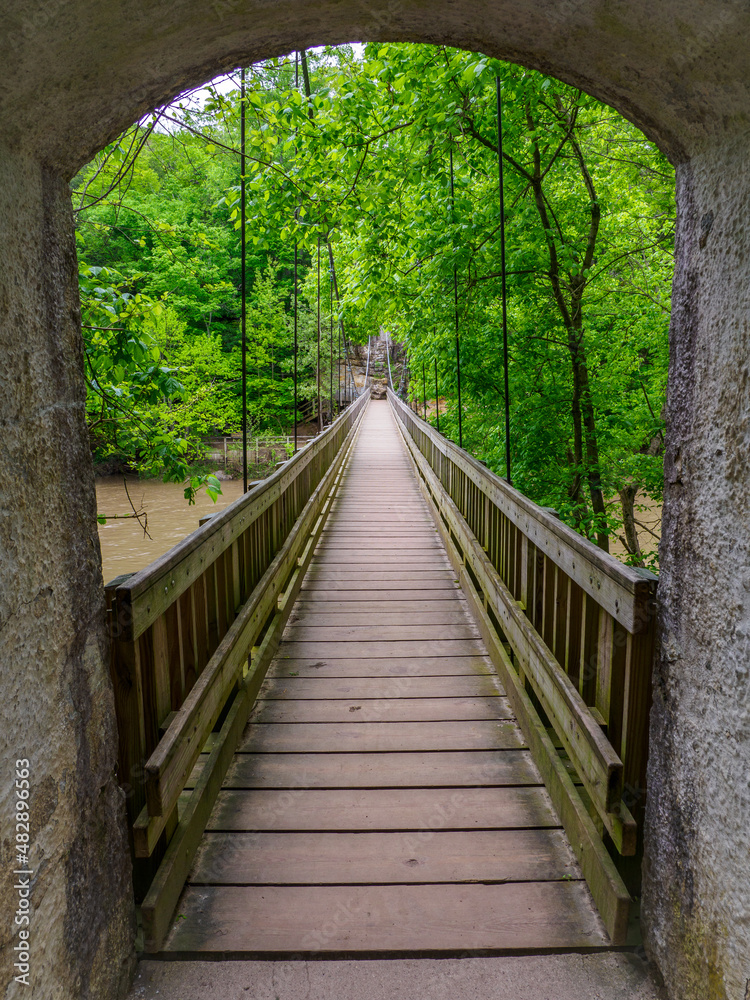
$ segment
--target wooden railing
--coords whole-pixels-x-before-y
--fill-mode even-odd
[[[637,855],[645,800],[652,662],[654,650],[656,577],[647,571],[624,566],[561,522],[552,510],[537,506],[419,418],[389,390],[389,399],[452,560],[475,613],[484,638],[613,941],[624,942],[631,898],[612,858]]]
[[[275,649],[337,488],[341,472],[369,398],[369,391],[296,456],[141,572],[114,580],[105,589],[111,636],[111,668],[119,736],[118,777],[126,793],[137,900],[141,903],[146,950],[158,950],[165,935],[180,891],[233,752]]]

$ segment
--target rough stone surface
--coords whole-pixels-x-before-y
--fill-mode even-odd
[[[0,996],[63,1000],[117,997],[127,985],[134,961],[130,866],[123,831],[124,801],[113,774],[116,751],[112,696],[107,667],[100,557],[96,528],[91,457],[84,423],[78,295],[68,185],[27,158],[13,157],[0,146],[0,401],[0,741],[3,779],[0,785],[0,913]],[[16,867],[13,768],[20,757],[30,760],[31,888],[31,990],[13,981],[13,947],[18,941],[12,919],[19,901],[11,871]]]
[[[655,675],[655,701],[652,713],[643,915],[648,932],[648,945],[674,989],[674,997],[744,1000],[750,995],[750,488],[750,171],[747,141],[734,140],[694,158],[677,171],[680,212],[672,325],[664,517],[659,594],[661,609],[661,652]]]
[[[443,42],[488,52],[559,76],[619,108],[679,159],[729,130],[747,129],[750,76],[750,9],[744,0],[538,0],[324,0],[314,4],[301,0],[139,0],[119,4],[98,0],[4,0],[0,61],[10,85],[0,88],[0,119],[7,141],[19,144],[68,175],[144,112],[185,88],[202,83],[222,69],[310,45],[360,40]]]
[[[672,1000],[748,1000],[749,965],[748,662],[750,651],[748,475],[748,337],[750,164],[750,8],[745,0],[364,0],[130,0],[1,0],[0,74],[0,321],[4,350],[0,376],[0,488],[2,699],[7,762],[25,745],[34,767],[36,970],[39,997],[114,997],[132,956],[122,809],[112,778],[114,754],[111,698],[104,668],[100,574],[93,518],[93,486],[84,430],[71,221],[62,181],[143,112],[224,69],[303,46],[359,39],[443,42],[477,49],[552,73],[614,105],[643,129],[679,164],[680,241],[673,326],[665,519],[661,586],[663,646],[656,679],[645,891],[647,943],[665,975]],[[10,860],[8,784],[2,787],[3,861]],[[6,865],[1,899],[9,906]]]
[[[141,962],[129,1000],[224,1000],[418,1000],[664,1000],[664,994],[654,981],[647,966],[634,955],[605,954],[446,959],[415,959],[359,961],[230,962],[219,964],[208,962]]]

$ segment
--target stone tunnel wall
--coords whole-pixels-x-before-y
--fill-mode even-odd
[[[86,443],[72,222],[65,183],[93,154],[150,108],[225,69],[307,45],[362,39],[459,44],[546,71],[611,103],[642,128],[679,166],[679,244],[672,331],[660,618],[662,642],[655,678],[644,913],[647,945],[663,971],[673,1000],[746,1000],[750,994],[750,832],[748,664],[750,657],[750,367],[750,10],[744,0],[634,0],[617,4],[607,0],[448,0],[363,3],[237,0],[140,0],[120,5],[98,0],[20,0],[7,8],[0,40],[0,296],[0,545],[1,736],[5,761],[30,757],[34,786],[35,996],[63,1000],[116,997],[132,962],[132,921],[121,800],[114,781],[114,727],[108,680],[91,462]],[[4,867],[2,941],[9,940],[13,897]],[[6,780],[0,792],[3,831],[10,830],[12,794]],[[10,839],[3,833],[3,862],[12,858]]]

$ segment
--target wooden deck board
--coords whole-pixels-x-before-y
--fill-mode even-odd
[[[401,581],[420,582],[430,579],[451,580],[455,578],[452,571],[438,567],[434,568],[423,568],[413,567],[406,569],[367,569],[368,579],[393,582]],[[352,567],[347,564],[341,567],[333,567],[319,568],[315,566],[308,572],[307,581],[318,583],[324,590],[327,580],[356,580],[361,578],[363,568]]]
[[[460,592],[457,587],[425,590],[419,583],[412,582],[398,590],[397,585],[385,586],[378,589],[362,589],[342,588],[335,590],[307,588],[300,591],[300,601],[307,603],[349,603],[364,602],[370,604],[375,602],[403,604],[408,603],[440,600],[457,601]]]
[[[371,640],[355,641],[313,640],[284,642],[280,647],[279,658],[304,656],[309,657],[353,657],[359,655],[366,657],[396,656],[400,657],[421,656],[454,656],[470,654],[483,655],[484,645],[480,639],[468,639],[456,640],[439,640],[435,639],[413,640]]]
[[[528,750],[367,753],[308,754],[300,753],[266,754],[237,753],[229,769],[223,785],[228,788],[330,788],[441,787],[446,788],[501,785],[541,785],[541,778]]]
[[[304,625],[317,628],[332,626],[405,626],[462,625],[471,622],[465,609],[457,609],[451,604],[441,611],[404,612],[396,610],[362,611],[357,607],[353,609],[332,611],[316,605],[311,609],[295,610],[289,621],[290,625]]]
[[[256,703],[250,721],[254,723],[340,723],[357,724],[374,718],[388,723],[407,722],[439,722],[484,721],[513,718],[508,702],[502,697],[466,697],[451,699],[442,698],[333,700],[263,700]]]
[[[436,591],[446,591],[452,596],[457,595],[458,589],[452,580],[445,578],[436,578],[429,575],[426,579],[403,581],[365,579],[361,577],[353,579],[343,578],[332,579],[320,582],[311,579],[302,586],[300,595],[303,600],[308,599],[306,595],[312,591],[318,593],[322,590],[329,595],[341,591],[349,593],[356,591],[366,592],[383,591],[389,592],[393,591],[406,592],[418,585],[420,593]],[[336,599],[341,599],[337,594]]]
[[[372,403],[276,656],[223,784],[164,951],[184,957],[449,953],[607,947],[608,940],[529,751],[516,724],[422,496],[386,403]],[[187,787],[197,780],[207,754],[202,754]]]
[[[294,677],[289,675],[269,678],[264,683],[259,696],[265,699],[364,699],[421,698],[494,697],[503,693],[497,678],[490,674],[468,674],[453,676],[396,676],[388,680],[378,677],[359,676],[319,677]]]
[[[563,833],[557,829],[534,830],[518,829],[509,831],[365,832],[349,833],[327,832],[243,832],[213,833],[205,837],[191,874],[191,884],[280,885],[368,884],[556,881],[581,878],[580,871]]]
[[[394,954],[486,951],[550,950],[607,947],[608,941],[584,883],[572,881],[479,885],[260,887],[215,886],[187,888],[179,907],[179,918],[164,950],[185,955],[285,956],[291,954]]]
[[[405,568],[438,566],[448,570],[452,568],[444,549],[437,547],[427,550],[413,549],[405,552],[398,544],[399,539],[384,539],[378,547],[365,548],[357,547],[344,552],[338,545],[332,542],[319,543],[313,554],[312,566],[321,565],[356,566],[373,569],[380,565],[385,568],[400,567]],[[377,530],[366,526],[363,531]]]
[[[371,614],[382,615],[385,624],[385,616],[417,613],[414,620],[419,621],[422,613],[441,614],[456,614],[460,612],[468,615],[468,609],[464,602],[452,595],[448,596],[449,604],[445,603],[445,597],[430,594],[429,599],[393,602],[385,596],[370,601],[364,600],[358,601],[357,607],[352,607],[349,601],[333,599],[324,603],[306,598],[299,598],[291,615],[301,617],[307,614],[343,614],[350,615]]]
[[[357,718],[355,722],[330,722],[267,723],[262,726],[252,726],[246,731],[238,750],[256,753],[314,753],[448,751],[508,749],[524,746],[516,722],[507,720],[410,722],[377,721],[376,708],[359,705],[350,706]],[[359,721],[365,711],[368,721]]]
[[[276,663],[275,676],[281,678],[293,676],[306,677],[355,677],[368,678],[417,676],[494,675],[489,661],[483,657],[464,656],[460,657],[376,658],[336,658],[331,660],[316,658],[290,658]],[[378,696],[384,695],[381,689]]]
[[[450,564],[444,551],[437,549],[429,552],[419,551],[404,552],[399,547],[385,548],[382,543],[380,548],[374,548],[369,551],[358,548],[345,554],[336,545],[324,545],[317,548],[311,563],[312,567],[327,565],[342,567],[360,566],[365,570],[380,567],[391,567],[402,566],[408,568],[413,568],[436,566],[442,568],[450,569]]]
[[[358,624],[350,623],[346,625],[329,625],[324,629],[306,624],[291,623],[286,629],[284,638],[285,642],[319,642],[323,637],[326,642],[349,641],[353,640],[358,643],[386,641],[419,640],[434,640],[479,639],[479,633],[475,624],[443,624],[421,625],[412,624],[388,625]]]
[[[559,822],[546,792],[539,786],[509,787],[489,786],[446,790],[441,788],[333,789],[296,789],[292,792],[278,789],[222,790],[208,826],[208,830],[345,831],[415,831],[421,834],[437,830],[538,828],[559,827]]]

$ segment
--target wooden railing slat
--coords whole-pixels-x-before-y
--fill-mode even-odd
[[[240,674],[249,651],[276,605],[276,601],[305,544],[312,540],[311,529],[344,455],[343,445],[335,459],[306,503],[283,545],[263,574],[237,618],[233,621],[197,682],[180,707],[173,721],[146,764],[148,809],[151,816],[163,816],[175,805],[200,751],[206,734],[216,721],[234,682]],[[220,576],[222,562],[225,568],[231,564],[231,552],[226,551],[217,558]],[[345,441],[349,441],[358,425],[352,424]]]
[[[601,839],[601,833],[588,811],[584,799],[575,786],[541,721],[514,665],[508,655],[485,606],[479,599],[461,552],[452,544],[453,530],[433,506],[437,526],[445,542],[449,557],[475,616],[490,656],[498,671],[516,716],[528,741],[533,755],[583,872],[613,944],[625,944],[630,898],[626,887]],[[438,491],[423,478],[419,486],[429,503],[433,504]],[[621,826],[633,830],[632,819],[626,809],[622,808]],[[488,559],[489,571],[497,576],[497,572]],[[470,531],[465,524],[464,541]]]
[[[516,603],[511,592],[495,572],[481,547],[473,536],[467,537],[462,525],[463,518],[454,502],[445,494],[436,499],[451,530],[462,544],[465,560],[477,578],[517,656],[524,671],[550,714],[556,721],[556,727],[591,794],[603,812],[609,812],[618,801],[622,775],[622,763],[591,716],[579,694]],[[435,489],[443,493],[424,457],[415,449],[412,453],[418,466],[427,480],[433,480]]]
[[[393,396],[391,404],[399,408],[407,427],[416,427],[452,465],[451,476],[457,472],[469,477],[500,511],[587,593],[603,606],[631,633],[638,633],[642,622],[650,620],[656,577],[648,571],[623,565],[610,555],[592,545],[552,514],[548,509],[539,507],[485,467],[464,450],[445,438]],[[455,502],[458,494],[450,487],[448,491]],[[505,571],[501,570],[504,581],[508,581]]]
[[[193,605],[193,613],[195,625],[196,659],[196,680],[209,660],[208,624],[205,579],[204,573],[196,581],[191,590],[191,597]]]
[[[612,663],[614,632],[614,621],[612,617],[604,608],[600,608],[596,658],[596,691],[594,705],[606,723],[609,724],[612,681]]]
[[[177,825],[177,802],[193,763],[244,670],[250,647],[270,620],[282,622],[285,614],[276,610],[278,595],[289,577],[299,583],[299,556],[310,557],[310,529],[326,490],[330,490],[370,397],[362,396],[307,448],[249,493],[208,520],[187,539],[140,573],[118,578],[106,589],[112,638],[112,673],[120,738],[119,777],[129,794],[128,807],[136,859],[136,882],[146,889]]]
[[[132,576],[125,586],[118,589],[118,600],[131,608],[132,622],[124,639],[136,638],[222,553],[265,511],[272,507],[287,492],[294,494],[299,490],[298,478],[312,473],[310,467],[340,429],[339,421],[346,417],[346,412],[331,427],[266,480],[208,520],[195,532],[145,569]],[[278,525],[284,538],[300,509],[295,499],[292,504],[283,503],[286,512]],[[226,572],[227,580],[232,580],[231,566]],[[229,605],[233,604],[233,592],[230,586]]]
[[[490,529],[481,546],[471,529],[470,520],[480,529],[473,500],[476,490],[447,492],[427,458],[438,453],[451,466],[456,458],[449,441],[441,450],[425,430],[424,422],[414,418],[390,392],[389,397],[415,463],[449,535],[481,591],[485,607],[491,609],[502,635],[507,637],[520,684],[528,683],[531,701],[544,710],[583,782],[585,797],[623,855],[635,852],[637,825],[621,797],[625,768],[617,750],[627,742],[623,734],[628,724],[627,691],[632,689],[641,714],[645,653],[638,653],[639,682],[630,682],[627,651],[619,636],[627,636],[634,649],[644,650],[652,630],[645,609],[649,606],[631,600],[633,636],[610,611],[607,597],[595,586],[591,594],[565,571],[573,556],[563,554],[565,542],[558,533],[555,551],[536,546],[534,537],[493,503],[490,490],[483,495],[490,503]],[[451,484],[472,481],[462,466],[443,477]],[[633,737],[645,740],[646,729],[642,722],[631,727]],[[578,538],[574,555],[578,562],[580,546],[594,548],[588,541]],[[633,581],[626,566],[625,579],[614,582],[627,588]],[[646,579],[652,604],[655,579]],[[539,509],[544,516],[556,520],[553,512]],[[597,549],[590,558],[597,564],[601,556]],[[612,728],[617,744],[607,738]]]
[[[573,581],[569,581],[568,614],[568,624],[566,642],[566,658],[564,666],[575,688],[580,691],[581,656],[582,642],[582,624],[584,594],[580,587]]]

